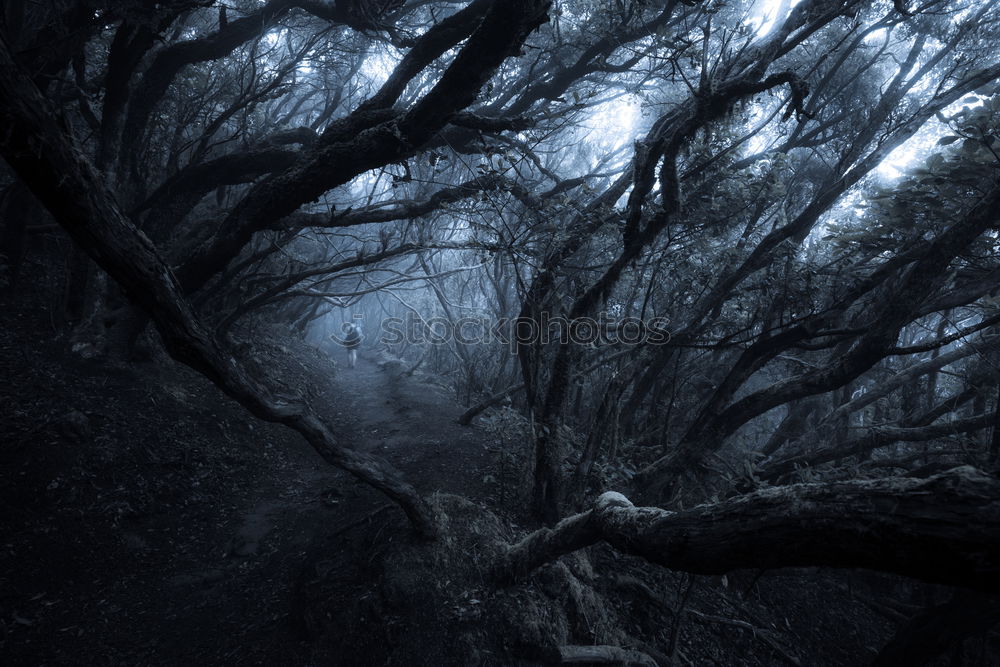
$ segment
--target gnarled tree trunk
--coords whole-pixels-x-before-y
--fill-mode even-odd
[[[565,519],[553,528],[536,531],[511,548],[501,564],[497,574],[508,582],[557,557],[602,540],[617,549],[671,569],[700,574],[722,574],[735,569],[816,566],[864,568],[893,572],[932,582],[1000,592],[1000,480],[970,467],[962,467],[925,479],[896,478],[824,484],[802,484],[767,489],[730,500],[676,512],[653,507],[636,507],[619,493],[604,493],[590,511]]]

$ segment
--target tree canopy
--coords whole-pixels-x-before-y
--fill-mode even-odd
[[[247,329],[269,322],[317,342],[357,313],[371,337],[384,335],[385,321],[407,322],[406,335],[379,339],[410,373],[420,366],[440,376],[470,410],[464,419],[514,433],[532,481],[526,498],[537,521],[550,525],[569,515],[572,548],[603,538],[673,568],[698,570],[697,544],[670,542],[669,530],[709,531],[746,504],[776,520],[766,538],[813,545],[802,558],[768,560],[756,546],[719,556],[708,569],[818,563],[876,567],[934,580],[997,589],[997,497],[1000,291],[1000,4],[965,0],[876,1],[658,0],[125,0],[13,0],[3,3],[0,37],[0,151],[5,159],[4,248],[8,280],[15,281],[30,226],[13,213],[34,198],[75,242],[74,304],[67,322],[106,354],[133,348],[150,321],[171,356],[196,369],[258,417],[294,428],[325,458],[389,495],[428,538],[440,533],[441,519],[404,478],[382,461],[343,442],[302,392],[289,391],[242,347]],[[842,550],[820,557],[807,524],[824,511],[843,512]],[[897,532],[897,546],[865,552],[878,525]],[[703,538],[750,544],[755,536],[725,527]],[[864,495],[905,504],[905,526],[891,523],[892,503]],[[607,497],[605,491],[619,491],[663,515]],[[535,335],[558,318],[572,335]],[[935,489],[933,513],[921,504],[926,484]],[[963,533],[962,520],[984,528],[982,534]],[[636,510],[615,523],[608,512]]]

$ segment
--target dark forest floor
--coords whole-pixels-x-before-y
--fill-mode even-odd
[[[204,380],[178,364],[150,362],[128,366],[83,360],[56,336],[44,311],[6,306],[0,334],[0,663],[9,665],[384,664],[385,647],[365,647],[383,635],[360,624],[340,634],[362,631],[349,653],[339,653],[353,638],[340,636],[322,609],[379,596],[377,558],[406,539],[398,510],[383,497],[326,464],[290,431],[254,420]],[[773,664],[846,665],[867,663],[910,608],[910,589],[897,578],[811,570],[695,579],[677,638],[681,664],[766,665]],[[278,367],[288,387],[314,385],[311,398],[348,443],[385,455],[424,493],[459,494],[510,518],[520,511],[498,485],[498,453],[482,431],[453,423],[463,409],[430,382],[397,376],[363,355],[355,369],[303,343],[264,338],[260,354]],[[493,621],[474,607],[508,609],[519,604],[582,605],[564,583],[585,581],[595,608],[614,606],[613,615],[597,619],[578,609],[565,631],[581,644],[611,618],[630,636],[667,637],[689,579],[595,547],[585,567],[539,575],[530,598],[515,590],[481,601],[467,597],[445,611],[482,634]],[[341,571],[334,586],[313,585],[323,569]],[[396,664],[420,664],[421,646],[415,646]],[[972,647],[958,664],[978,664]],[[427,639],[439,644],[455,638],[445,634]]]
[[[291,609],[296,578],[313,539],[395,511],[386,499],[330,466],[288,430],[254,420],[203,379],[176,364],[124,367],[83,360],[67,351],[65,343],[37,333],[49,323],[26,314],[7,321],[0,339],[3,486],[0,490],[0,610],[0,652],[6,664],[152,664],[304,662],[309,651]],[[285,364],[285,381],[312,383],[314,400],[348,443],[387,457],[424,493],[454,492],[473,497],[484,494],[483,470],[488,469],[488,453],[474,430],[453,423],[461,411],[431,386],[391,374],[363,354],[354,370],[305,345],[269,345],[271,357]]]

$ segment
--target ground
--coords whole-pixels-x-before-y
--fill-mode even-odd
[[[309,645],[297,639],[291,611],[292,592],[308,547],[318,534],[354,524],[360,518],[396,511],[385,499],[327,464],[289,430],[255,421],[203,379],[177,364],[118,367],[81,359],[64,349],[63,341],[36,336],[45,321],[27,319],[5,329],[0,345],[5,381],[2,386],[4,487],[0,492],[3,525],[0,638],[7,655],[19,664],[70,663],[98,654],[106,664],[156,664],[167,655],[177,664],[213,656],[223,663],[307,654]],[[474,430],[454,424],[462,409],[443,398],[438,389],[384,370],[363,354],[354,370],[301,343],[295,350],[264,348],[288,365],[285,375],[313,383],[314,398],[347,443],[387,456],[423,492],[454,491],[482,493],[487,452]]]
[[[278,370],[289,390],[309,386],[308,397],[348,444],[384,455],[449,516],[449,532],[433,546],[413,538],[399,510],[380,495],[327,465],[291,431],[256,421],[194,372],[163,359],[131,365],[81,359],[55,334],[44,311],[5,305],[0,340],[0,536],[0,654],[3,664],[179,664],[535,664],[546,657],[537,648],[565,644],[617,644],[657,653],[675,636],[680,664],[864,664],[889,637],[905,594],[890,591],[900,580],[832,572],[737,573],[729,578],[689,578],[598,547],[544,568],[527,583],[498,589],[490,579],[491,566],[505,544],[525,534],[518,497],[503,480],[511,459],[491,433],[454,424],[463,407],[429,377],[407,377],[368,350],[351,370],[339,350],[325,352],[267,329],[256,333],[258,361]]]

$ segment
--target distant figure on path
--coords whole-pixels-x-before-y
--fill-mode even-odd
[[[360,346],[362,341],[362,333],[359,325],[347,321],[342,327],[344,336],[341,342],[344,347],[348,350],[349,364],[350,369],[356,366],[357,350]]]

